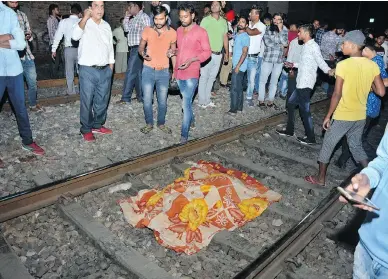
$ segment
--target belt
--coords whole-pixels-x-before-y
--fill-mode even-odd
[[[147,67],[151,68],[151,69],[159,71],[163,70],[167,70],[170,68],[168,67],[156,67],[148,66],[147,64]]]
[[[89,66],[96,69],[101,70],[105,69],[108,65],[101,66],[93,65],[94,66]]]
[[[258,57],[259,53],[255,53],[257,54],[248,54],[248,57]]]
[[[64,47],[67,48],[77,48],[79,47],[69,46]]]
[[[212,54],[218,55],[222,54],[221,50],[220,52],[216,52],[212,51]]]
[[[140,46],[138,45],[135,45],[131,46],[128,47],[132,48],[138,48]]]

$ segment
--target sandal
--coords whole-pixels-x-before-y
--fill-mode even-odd
[[[150,126],[148,125],[140,129],[141,132],[145,134],[147,134],[153,130],[153,126]]]
[[[162,131],[167,134],[172,134],[172,130],[168,127],[164,125],[161,125],[157,127]]]
[[[303,179],[307,182],[314,185],[325,186],[325,184],[322,184],[317,181],[314,177],[315,176],[313,176],[309,175],[311,176],[307,176]]]
[[[257,105],[257,106],[262,108],[266,107],[266,104],[263,102],[259,102]]]

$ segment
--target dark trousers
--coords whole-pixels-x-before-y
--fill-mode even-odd
[[[81,127],[80,131],[84,134],[92,131],[92,128],[97,129],[104,125],[107,117],[107,111],[110,95],[112,71],[108,66],[103,69],[96,69],[92,67],[80,65],[79,71],[80,93],[80,117]]]
[[[312,119],[310,109],[310,96],[313,89],[307,88],[300,89],[298,87],[291,95],[288,101],[287,109],[288,113],[287,133],[294,134],[295,118],[295,109],[299,106],[299,112],[302,119],[306,134],[307,138],[311,141],[315,141],[315,137]]]
[[[286,109],[287,107],[289,98],[290,98],[292,94],[295,90],[296,89],[296,85],[297,71],[293,71],[293,72],[288,74],[288,86],[286,100]]]
[[[62,58],[63,48],[60,46],[59,45],[56,51],[56,56],[54,61],[51,60],[50,74],[51,78],[58,78],[59,76],[59,68],[60,62]],[[52,46],[51,44],[49,47],[50,54],[51,54]]]
[[[362,136],[362,145],[369,159],[374,159],[376,150],[368,143],[367,138],[372,122],[374,118],[367,117],[365,123]],[[342,139],[342,152],[337,162],[341,165],[345,165],[351,156],[351,154],[346,136]]]
[[[245,73],[246,72],[239,71],[239,73],[235,73],[234,68],[232,71],[231,83],[230,98],[231,99],[230,112],[236,113],[238,111],[242,111],[243,109],[243,81]]]
[[[133,46],[135,47],[131,47],[128,60],[128,66],[124,83],[124,88],[122,96],[122,100],[129,103],[131,102],[131,97],[134,87],[136,91],[136,97],[138,101],[143,101],[142,88],[142,79],[143,61],[140,56],[138,52],[138,46]]]
[[[23,78],[23,73],[16,76],[0,76],[0,101],[2,98],[6,87],[8,91],[8,96],[14,110],[17,122],[19,133],[22,139],[22,143],[25,145],[29,145],[33,142],[29,119],[27,111],[25,104],[24,83]]]
[[[322,82],[322,86],[328,97],[331,97],[334,91],[335,83],[335,78],[328,75],[320,71],[321,78]],[[325,61],[331,69],[335,68],[335,61],[327,60],[325,60]]]

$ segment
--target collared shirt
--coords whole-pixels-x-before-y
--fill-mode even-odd
[[[323,35],[327,33],[326,32],[325,29],[321,28],[319,28],[316,33],[315,36],[315,40],[318,45],[321,46]]]
[[[16,76],[22,73],[23,71],[22,65],[17,50],[22,51],[26,47],[26,43],[24,34],[20,26],[16,13],[11,9],[7,7],[0,1],[0,34],[11,34],[14,39],[10,40],[9,39],[10,49],[0,48],[0,76]]]
[[[125,36],[123,28],[121,26],[114,29],[112,35],[113,33],[113,37],[115,37],[118,42],[114,42],[115,45],[116,43],[116,52],[120,53],[124,53],[128,52],[128,46],[127,39]]]
[[[251,29],[258,29],[261,33],[262,34],[251,36],[250,37],[250,44],[248,52],[248,54],[258,54],[260,51],[262,42],[262,38],[263,38],[266,31],[266,26],[259,20],[256,24],[252,25],[251,21],[249,25]]]
[[[61,21],[58,26],[58,29],[56,30],[54,40],[52,44],[52,52],[56,52],[57,49],[62,38],[64,37],[64,41],[65,47],[69,47],[73,46],[72,40],[72,36],[74,27],[78,24],[80,20],[78,16],[74,15],[70,15],[70,17]]]
[[[226,33],[227,35],[228,29],[227,21],[224,18],[220,16],[218,20],[212,16],[210,15],[202,19],[200,26],[203,28],[207,31],[211,47],[212,52],[220,52],[222,49],[224,45],[224,37]]]
[[[198,79],[200,74],[200,63],[202,63],[209,59],[211,55],[211,49],[209,40],[208,35],[205,29],[194,23],[192,27],[185,35],[183,26],[177,29],[177,45],[178,51],[176,61],[176,67],[175,71],[177,79],[182,80],[187,80],[193,78]],[[181,65],[189,59],[196,57],[200,60],[199,61],[193,62],[187,69],[183,70],[176,69]]]
[[[360,172],[366,175],[369,179],[371,189],[375,189],[373,194],[371,200],[376,206],[380,208],[380,211],[367,212],[364,222],[359,230],[360,241],[370,254],[373,260],[388,269],[388,225],[388,205],[387,201],[388,195],[388,133],[386,131],[380,143],[376,153],[377,157],[365,168]]]
[[[151,57],[151,61],[144,60],[144,65],[154,68],[158,70],[169,68],[169,59],[166,55],[172,44],[176,43],[177,36],[175,30],[167,26],[165,31],[159,34],[156,30],[156,27],[146,27],[142,34],[142,39],[147,42],[147,54]]]
[[[318,44],[312,39],[304,44],[301,55],[299,63],[294,64],[294,67],[298,68],[297,84],[297,88],[301,89],[306,88],[313,89],[316,81],[318,66],[324,73],[328,73],[331,68],[327,64],[324,60],[320,51]]]
[[[28,19],[25,13],[19,10],[16,11],[16,12],[20,26],[25,34],[27,33],[31,34],[30,42],[33,40],[32,33]],[[20,58],[22,59],[20,60],[26,60],[24,59],[32,60],[35,58],[32,53],[29,45],[27,41],[26,44],[26,51],[24,56]]]
[[[151,24],[149,16],[141,10],[135,17],[131,18],[127,16],[124,20],[123,27],[124,25],[124,31],[128,33],[127,38],[128,36],[128,46],[138,46],[140,42],[141,38],[141,35],[145,27],[150,26]]]
[[[288,31],[286,27],[283,27],[283,30],[280,32],[270,31],[270,26],[268,26],[264,35],[264,39],[265,47],[264,51],[263,60],[264,62],[275,63],[282,63],[283,61],[283,57],[284,49],[288,44]]]
[[[232,60],[232,65],[233,69],[235,69],[240,60],[241,57],[243,53],[243,49],[250,46],[250,40],[252,40],[252,37],[250,36],[245,32],[241,33],[237,33],[236,37],[235,38],[235,43]],[[247,70],[248,59],[246,57],[245,59],[241,65],[239,71],[244,72]]]
[[[77,23],[75,26],[73,32],[72,39],[76,41],[80,40],[78,51],[78,64],[86,66],[104,66],[108,64],[114,64],[115,60],[114,61],[113,38],[111,28],[109,24],[105,21],[101,19],[100,25],[96,23],[90,18],[86,23],[84,30],[81,29]]]
[[[287,62],[294,63],[299,63],[300,61],[301,54],[303,47],[303,45],[300,45],[297,37],[290,42],[288,55],[287,58]]]
[[[330,60],[330,55],[334,57],[336,52],[338,51],[339,45],[340,47],[342,41],[340,36],[338,36],[335,32],[331,31],[324,33],[320,46],[321,52],[324,59],[325,60]]]
[[[367,112],[366,112],[368,117],[375,118],[379,115],[381,106],[381,98],[374,93],[375,92],[370,92],[368,96],[367,105]],[[371,60],[373,61],[379,66],[381,79],[385,79],[388,78],[388,75],[385,69],[383,58],[383,57],[377,55]]]
[[[58,27],[59,23],[59,21],[57,17],[50,15],[47,21],[48,34],[49,38],[50,45],[52,45],[54,41],[55,33]]]

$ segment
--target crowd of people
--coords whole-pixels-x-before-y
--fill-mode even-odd
[[[325,186],[327,167],[337,144],[342,141],[343,152],[336,165],[344,168],[351,154],[356,162],[365,167],[364,171],[353,179],[352,190],[362,189],[361,194],[366,195],[371,187],[381,187],[377,192],[387,198],[387,153],[388,143],[386,134],[377,152],[377,158],[369,163],[376,155],[375,150],[368,144],[367,136],[374,120],[378,117],[388,81],[387,69],[388,55],[388,32],[375,34],[369,29],[348,31],[343,23],[330,23],[321,21],[290,23],[283,13],[264,14],[260,7],[253,5],[248,15],[237,15],[230,2],[215,1],[204,6],[204,16],[201,20],[191,3],[183,3],[178,7],[179,27],[174,29],[175,23],[170,15],[170,6],[153,0],[151,14],[144,13],[143,1],[130,1],[124,17],[120,19],[120,25],[112,31],[111,26],[104,19],[104,1],[92,1],[83,12],[79,4],[72,4],[69,18],[60,18],[58,5],[50,4],[47,25],[53,62],[52,75],[58,70],[58,57],[64,54],[68,94],[80,94],[80,111],[81,133],[85,141],[95,141],[94,134],[111,134],[112,130],[104,126],[110,97],[112,74],[126,72],[122,98],[118,103],[124,105],[131,103],[134,88],[137,101],[143,104],[146,125],[140,131],[146,135],[154,129],[153,102],[155,90],[157,98],[157,128],[168,134],[173,133],[165,121],[169,88],[176,84],[182,96],[183,115],[181,133],[181,144],[188,142],[190,128],[195,127],[195,118],[192,107],[193,99],[198,91],[198,105],[204,109],[215,107],[212,97],[217,93],[214,89],[215,80],[219,77],[221,87],[230,89],[230,110],[226,113],[232,117],[244,110],[244,106],[271,109],[277,109],[274,99],[278,97],[284,100],[287,110],[287,128],[275,130],[282,136],[294,136],[295,111],[298,107],[306,134],[296,138],[303,144],[317,144],[310,109],[310,98],[317,84],[321,84],[331,101],[329,110],[323,121],[323,128],[326,132],[319,158],[319,174],[305,177],[306,182]],[[44,150],[33,141],[27,110],[25,104],[23,76],[28,86],[28,104],[31,111],[37,112],[43,109],[37,102],[36,70],[29,43],[32,39],[28,17],[20,10],[17,1],[0,2],[0,54],[4,62],[0,67],[0,98],[7,87],[10,100],[14,108],[23,148],[37,155],[44,155]],[[376,261],[387,275],[388,244],[384,248],[376,247],[379,233],[366,229],[374,226],[387,234],[387,227],[381,223],[383,218],[387,221],[386,200],[376,197],[375,201],[382,208],[380,218],[370,221],[361,228],[362,238],[356,251],[355,264],[355,278],[381,278],[370,265]],[[75,72],[79,75],[79,93],[74,84]],[[368,257],[362,265],[366,270],[360,271],[360,261]],[[360,273],[370,274],[374,273],[374,277],[362,277]]]

